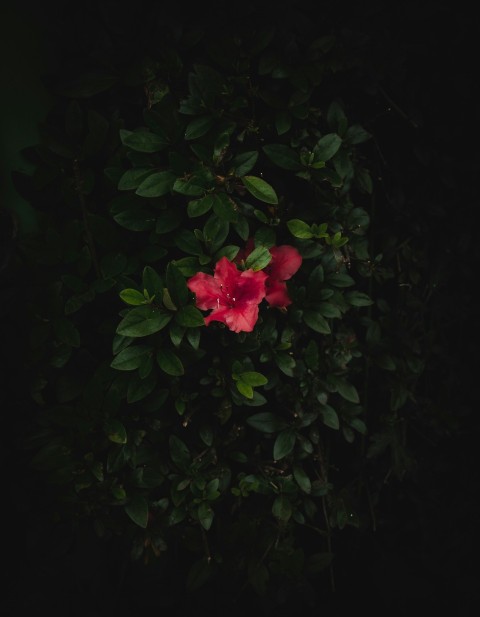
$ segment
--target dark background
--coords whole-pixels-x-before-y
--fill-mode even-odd
[[[430,249],[432,262],[442,268],[443,282],[437,301],[448,308],[451,317],[441,333],[445,353],[441,363],[432,369],[439,393],[439,406],[454,418],[439,437],[423,443],[416,473],[401,484],[385,488],[382,520],[376,533],[343,532],[339,548],[345,566],[336,572],[338,592],[325,600],[324,614],[332,614],[349,604],[363,611],[379,609],[402,615],[448,607],[458,616],[476,614],[479,600],[478,527],[480,519],[478,389],[478,312],[476,305],[478,278],[478,179],[480,172],[478,149],[478,43],[480,28],[473,10],[453,3],[403,3],[397,7],[369,1],[353,7],[340,3],[323,13],[321,4],[306,4],[313,18],[340,23],[368,34],[371,65],[391,72],[383,77],[395,113],[375,125],[390,174],[385,181],[401,195],[390,213],[392,224],[416,229]],[[136,607],[166,615],[154,595],[169,593],[170,589],[153,588],[138,570],[126,566],[121,549],[94,545],[80,535],[73,550],[66,551],[62,530],[47,525],[48,499],[37,486],[32,486],[26,462],[15,448],[13,430],[29,401],[22,391],[22,346],[25,342],[25,325],[17,320],[18,284],[9,268],[9,255],[15,250],[14,225],[5,212],[14,211],[18,234],[35,229],[35,214],[28,202],[16,193],[11,177],[12,171],[30,171],[19,151],[38,141],[38,124],[49,110],[50,96],[43,77],[89,54],[90,27],[100,18],[99,3],[43,3],[25,2],[0,9],[2,73],[2,100],[0,104],[2,233],[2,333],[4,369],[1,401],[4,487],[21,485],[39,500],[33,511],[24,512],[15,490],[3,494],[3,582],[12,602],[9,616],[44,609],[51,615],[135,615]],[[207,6],[165,8],[165,15],[192,20],[205,18],[206,13],[222,27],[234,29],[237,18],[270,20],[279,7],[211,5]],[[103,2],[130,21],[134,30],[149,28],[141,12],[150,3],[137,1],[131,6]],[[423,152],[423,164],[414,155]],[[39,530],[41,540],[31,543]]]

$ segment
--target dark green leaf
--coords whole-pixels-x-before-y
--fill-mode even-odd
[[[359,403],[359,395],[357,390],[354,385],[349,382],[345,379],[339,377],[336,382],[337,390],[340,395],[346,400],[353,403]]]
[[[189,294],[185,278],[178,268],[176,267],[174,263],[170,262],[167,266],[166,273],[166,284],[172,300],[177,308],[183,306],[188,302]]]
[[[187,208],[187,213],[190,218],[199,217],[206,213],[212,208],[214,199],[212,194],[208,194],[200,199],[189,201]]]
[[[182,362],[174,352],[168,349],[160,349],[157,353],[156,359],[159,366],[163,371],[169,375],[174,376],[180,376],[184,374],[184,368]]]
[[[278,434],[274,443],[273,452],[273,457],[276,462],[291,453],[295,445],[296,439],[296,435],[294,429],[288,429],[283,431]]]
[[[353,306],[369,306],[373,304],[373,302],[370,297],[366,294],[362,292],[356,291],[352,291],[345,294],[345,298],[348,303]]]
[[[203,528],[208,531],[212,524],[214,516],[214,512],[208,502],[202,502],[199,506],[197,512],[199,520]]]
[[[271,412],[262,412],[251,416],[246,419],[246,423],[257,430],[266,433],[274,433],[287,427],[288,423],[279,416]]]
[[[214,123],[214,118],[210,115],[195,118],[188,124],[185,130],[185,139],[190,140],[195,139],[204,135],[210,130]]]
[[[303,167],[299,155],[296,151],[285,145],[279,144],[272,144],[263,147],[263,150],[269,159],[279,167],[286,170],[293,171],[298,171],[304,168]]]
[[[127,390],[127,403],[134,403],[142,400],[152,393],[157,383],[157,375],[155,372],[151,372],[146,378],[142,379],[139,374],[134,374],[130,379]]]
[[[151,198],[163,196],[171,192],[175,179],[175,175],[170,171],[162,171],[160,172],[153,173],[143,180],[136,190],[136,194],[143,197],[147,197]]]
[[[335,410],[330,406],[325,404],[321,406],[320,410],[321,412],[323,423],[327,426],[335,430],[339,429],[340,425],[338,416]]]
[[[293,512],[292,504],[287,496],[282,494],[275,498],[272,508],[272,514],[279,520],[285,523],[290,519]]]
[[[327,161],[331,159],[336,153],[342,144],[342,140],[340,136],[335,133],[330,133],[323,136],[317,143],[314,148],[315,161]]]
[[[135,524],[143,528],[147,528],[149,514],[148,503],[145,497],[139,495],[136,496],[123,507],[126,513]]]
[[[120,190],[127,190],[136,189],[148,176],[154,172],[154,169],[151,167],[142,167],[140,168],[133,168],[126,171],[122,175],[119,180],[117,188]]]
[[[237,219],[237,207],[233,199],[223,192],[218,192],[213,195],[213,209],[216,215],[222,220],[234,223]]]
[[[144,306],[140,306],[130,310],[117,327],[116,332],[124,336],[137,337],[141,337],[150,335],[159,331],[167,325],[171,319],[172,315],[161,311],[149,305]]]
[[[296,481],[299,486],[305,493],[309,494],[311,491],[311,483],[310,479],[306,473],[301,465],[297,464],[293,468],[293,474]]]
[[[110,441],[115,442],[113,443],[123,444],[127,443],[127,433],[124,425],[119,421],[115,419],[111,419],[106,422],[104,426],[104,431]]]
[[[249,175],[241,177],[241,180],[247,191],[260,201],[270,204],[278,204],[278,198],[273,187],[261,178]]]
[[[284,374],[290,377],[293,377],[293,369],[295,368],[296,364],[295,358],[286,352],[276,352],[274,358],[275,356],[275,361],[277,365]]]
[[[243,176],[249,173],[254,167],[258,158],[258,151],[248,151],[250,152],[241,153],[235,156],[230,163],[231,167],[232,167],[234,172],[237,177]]]
[[[164,138],[155,133],[143,130],[135,131],[131,131],[123,129],[120,129],[120,137],[123,144],[138,152],[151,153],[157,152],[165,148],[168,144]]]
[[[144,357],[151,349],[151,347],[142,345],[137,345],[128,347],[120,352],[111,363],[110,366],[118,370],[127,371],[137,369],[143,361]]]
[[[181,307],[175,316],[175,320],[179,325],[184,327],[191,328],[205,325],[204,324],[204,316],[197,308],[192,305],[186,305],[188,306]]]
[[[181,467],[183,467],[189,463],[191,459],[191,455],[189,450],[186,444],[181,439],[174,435],[169,435],[169,443],[170,455],[173,462]]]

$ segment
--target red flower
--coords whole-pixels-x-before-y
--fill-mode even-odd
[[[270,306],[280,308],[284,308],[292,303],[288,293],[285,281],[291,278],[298,270],[302,263],[302,258],[298,250],[289,245],[283,245],[276,247],[271,247],[269,250],[272,256],[270,263],[264,268],[264,272],[268,275],[266,282],[266,299]],[[235,262],[240,263],[245,260],[255,247],[253,239],[251,237],[247,242],[245,248],[240,250],[235,259]]]
[[[265,284],[268,275],[262,271],[255,272],[251,269],[243,271],[238,270],[235,264],[229,261],[226,257],[222,257],[216,264],[213,276],[200,272],[191,277],[187,282],[188,289],[196,295],[196,305],[200,310],[213,310],[205,319],[206,326],[212,321],[219,321],[227,325],[229,329],[235,332],[251,332],[258,318],[258,305],[266,295]]]
[[[291,246],[287,245],[283,245],[276,247],[269,248],[272,258],[264,271],[269,275],[266,284],[266,301],[272,306],[280,308],[284,308],[292,303],[288,293],[285,281],[291,278],[298,270],[302,263],[302,258],[298,250]]]

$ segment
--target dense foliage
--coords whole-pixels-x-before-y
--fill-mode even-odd
[[[392,59],[378,58],[359,21],[357,32],[331,19],[315,25],[308,13],[292,11],[284,18],[255,20],[248,10],[231,31],[205,19],[164,19],[153,11],[141,36],[109,16],[106,39],[91,26],[86,53],[69,56],[48,83],[55,102],[42,130],[41,142],[24,153],[36,167],[33,176],[17,178],[18,189],[32,201],[38,214],[38,230],[20,239],[16,267],[30,278],[22,293],[29,343],[22,364],[28,379],[32,413],[17,442],[48,499],[47,519],[74,534],[94,536],[99,544],[117,543],[146,579],[154,573],[164,585],[162,606],[174,606],[168,587],[207,607],[214,593],[219,607],[242,604],[263,606],[265,612],[294,602],[314,607],[334,589],[355,538],[382,526],[385,493],[416,474],[428,444],[458,429],[459,418],[438,401],[438,368],[448,351],[441,338],[451,309],[447,301],[435,304],[437,290],[448,278],[448,264],[431,258],[439,237],[429,237],[430,213],[412,217],[420,184],[415,172],[427,156],[420,146],[410,176],[395,178],[398,160],[383,135],[420,128],[421,120],[397,105],[388,92]]]

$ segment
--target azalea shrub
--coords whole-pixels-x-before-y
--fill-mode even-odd
[[[373,130],[359,103],[370,95],[350,87],[358,58],[347,33],[329,26],[320,31],[301,19],[275,24],[251,24],[235,33],[209,29],[208,22],[180,27],[177,22],[164,24],[154,43],[137,42],[134,52],[111,55],[99,66],[52,78],[54,109],[41,128],[42,142],[26,152],[36,169],[23,188],[38,208],[38,231],[22,240],[21,253],[32,272],[30,354],[27,362],[36,417],[26,442],[33,467],[51,488],[54,520],[87,523],[100,542],[122,537],[132,561],[178,579],[175,584],[200,597],[214,585],[230,598],[244,591],[277,605],[299,589],[308,601],[334,585],[333,568],[343,568],[336,555],[342,533],[374,528],[386,476],[401,479],[413,466],[405,444],[403,416],[424,368],[421,346],[402,332],[411,328],[395,291],[403,281],[411,298],[422,279],[417,272],[396,270],[399,257],[408,259],[408,245],[380,219],[372,230],[378,166]]]

